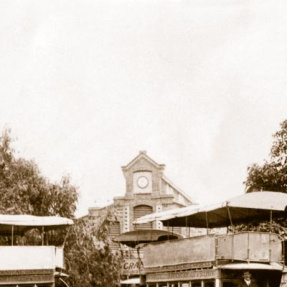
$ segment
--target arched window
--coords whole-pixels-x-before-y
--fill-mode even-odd
[[[120,223],[117,221],[115,221],[111,223],[109,227],[109,234],[111,238],[112,239],[114,239],[116,237],[120,235]],[[117,251],[119,248],[119,243],[115,242],[113,242],[113,240],[111,241],[110,245],[110,247],[113,251]]]
[[[153,213],[153,208],[151,206],[145,205],[137,205],[139,206],[135,206],[133,212],[134,210],[134,220],[145,215]],[[152,227],[152,222],[144,224],[141,224],[135,225],[135,230],[144,229],[151,229]]]

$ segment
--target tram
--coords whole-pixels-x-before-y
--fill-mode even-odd
[[[214,228],[226,228],[226,233],[217,235],[207,232],[206,235],[160,242],[152,242],[141,246],[144,271],[141,276],[141,285],[148,287],[278,287],[287,287],[286,252],[286,238],[271,232],[236,232],[235,225],[245,223],[256,223],[266,220],[271,222],[276,218],[286,218],[287,194],[278,192],[252,192],[229,200],[217,205],[200,207],[192,206],[166,212],[150,214],[135,220],[134,224],[140,224],[160,220],[168,230],[176,226],[191,228],[205,228],[209,231]]]
[[[10,245],[0,245],[0,287],[19,287],[23,286],[28,287],[55,287],[56,276],[61,280],[65,275],[63,271],[65,267],[64,260],[63,246],[51,246],[45,239],[45,233],[51,230],[62,229],[73,224],[72,220],[66,218],[53,216],[12,215],[0,215],[0,237],[9,239]],[[20,245],[16,242],[19,236],[32,229],[39,229],[40,238],[40,245],[34,246]]]

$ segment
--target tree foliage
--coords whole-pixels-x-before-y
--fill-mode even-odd
[[[109,227],[113,222],[114,212],[112,208],[108,208],[107,213],[91,224],[89,217],[79,219],[72,229],[67,243],[68,249],[66,254],[69,270],[72,270],[70,276],[67,280],[70,286],[78,286],[87,287],[91,286],[96,287],[104,287],[108,286],[113,287],[119,287],[122,256],[120,253],[113,253],[110,247],[110,240],[108,235]]]
[[[0,195],[1,199],[0,208],[0,213],[7,214],[26,214],[48,216],[61,216],[74,219],[78,194],[77,188],[71,185],[69,176],[64,176],[59,183],[52,183],[42,176],[37,165],[34,161],[21,158],[16,158],[11,143],[10,130],[4,130],[0,139]],[[110,247],[107,231],[112,221],[113,212],[110,208],[107,214],[99,221],[97,226],[91,225],[89,221],[83,220],[75,220],[75,224],[70,229],[66,240],[65,251],[65,255],[70,276],[67,280],[70,287],[76,287],[80,286],[85,287],[102,287],[106,286],[115,287],[119,286],[120,261],[121,257],[112,253]],[[39,232],[35,229],[26,233],[24,237],[19,237],[15,239],[15,244],[40,244],[41,241]],[[46,235],[50,244],[57,245],[63,243],[66,233],[62,231],[51,231]],[[5,244],[9,243],[9,238],[0,238],[1,244]],[[58,286],[65,286],[59,281]]]
[[[60,183],[50,183],[46,178],[42,176],[37,166],[34,161],[21,158],[16,158],[14,155],[14,151],[11,146],[11,139],[9,130],[5,130],[0,139],[0,196],[1,198],[0,213],[14,214],[52,215],[56,215],[71,218],[73,218],[78,197],[77,189],[70,184],[70,179],[68,176],[64,176]]]
[[[277,192],[287,192],[287,119],[281,123],[281,129],[273,135],[274,141],[271,148],[270,155],[269,159],[265,161],[263,165],[254,164],[248,167],[248,175],[245,184],[248,192],[256,191],[261,190],[265,190]]]
[[[280,124],[281,129],[273,135],[274,139],[268,160],[265,160],[263,165],[254,164],[248,167],[248,174],[245,183],[247,192],[265,191],[282,192],[287,192],[287,119]],[[255,224],[253,223],[237,226],[235,230],[246,231],[257,231],[272,232],[280,234],[282,237],[287,238],[287,223],[286,218],[278,218],[270,222],[262,222]]]
[[[241,231],[239,232],[250,231],[265,232],[278,233],[281,238],[286,240],[287,234],[287,223],[285,218],[282,218],[274,220],[270,221],[256,222],[257,223],[251,222],[247,224],[241,224],[234,227],[230,227],[229,230],[233,232],[236,232]]]

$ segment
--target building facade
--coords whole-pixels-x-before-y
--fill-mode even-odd
[[[138,156],[126,165],[122,167],[123,174],[126,182],[126,191],[123,196],[115,197],[113,201],[113,204],[116,210],[118,220],[116,224],[114,236],[122,233],[139,229],[148,229],[146,228],[160,229],[164,228],[161,222],[154,222],[150,224],[135,226],[133,224],[133,220],[140,217],[148,214],[190,205],[195,203],[190,197],[172,183],[164,174],[165,166],[164,164],[159,164],[149,157],[145,151],[140,151]],[[89,216],[96,219],[105,208],[91,207],[89,210]]]
[[[125,194],[114,198],[112,205],[116,212],[116,219],[111,226],[110,233],[111,239],[123,233],[140,229],[167,229],[160,221],[139,225],[134,225],[133,222],[135,219],[151,213],[163,211],[195,204],[195,202],[186,194],[172,183],[164,174],[165,168],[165,164],[160,164],[147,155],[146,151],[140,151],[138,155],[126,165],[121,167],[126,183],[126,189]],[[126,252],[126,258],[123,270],[123,275],[135,275],[139,272],[137,256],[134,250],[120,245],[112,241],[111,245],[113,250],[117,250],[120,248]],[[95,222],[109,207],[97,208],[99,207],[91,207],[89,210],[89,218]],[[182,234],[184,236],[189,236],[190,229],[186,228],[173,228],[173,232]]]

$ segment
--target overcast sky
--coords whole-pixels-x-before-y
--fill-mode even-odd
[[[102,1],[68,0],[34,0],[1,0],[0,5],[0,128],[8,127],[12,129],[12,137],[17,138],[15,146],[19,156],[35,160],[43,174],[50,179],[58,181],[65,174],[70,174],[73,183],[79,187],[80,197],[78,215],[87,214],[88,207],[107,204],[116,196],[123,196],[125,192],[125,183],[121,168],[138,155],[139,150],[146,150],[149,156],[159,163],[166,164],[166,176],[199,203],[217,202],[243,193],[248,166],[255,162],[260,163],[267,158],[273,141],[272,135],[279,129],[279,125],[287,116],[287,2],[283,0],[145,0],[106,0]]]

